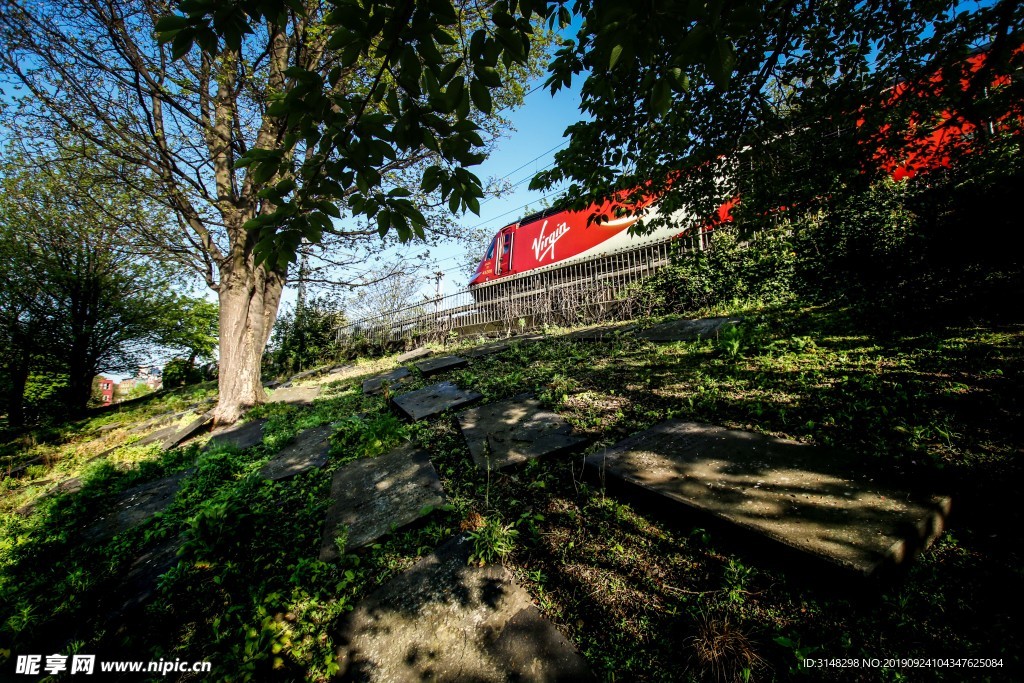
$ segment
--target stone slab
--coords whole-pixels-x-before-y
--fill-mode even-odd
[[[446,356],[434,358],[416,363],[415,367],[426,377],[453,369],[464,367],[469,363],[467,359],[457,356]]]
[[[121,421],[116,421],[100,426],[94,431],[98,434],[104,434],[124,427],[125,423]]]
[[[506,350],[517,344],[543,339],[543,335],[527,335],[503,339],[494,342],[490,342],[462,351],[462,355],[467,357],[474,358],[501,352]]]
[[[330,445],[329,438],[335,430],[330,426],[322,426],[301,432],[292,443],[287,446],[276,456],[265,464],[261,470],[261,477],[272,480],[279,480],[294,476],[310,469],[323,467],[327,462]]]
[[[686,341],[691,341],[701,338],[705,339],[714,336],[727,324],[739,324],[743,319],[736,317],[724,316],[701,319],[681,319],[658,324],[635,333],[637,337],[657,342]]]
[[[178,421],[183,417],[192,413],[194,408],[191,408],[181,411],[162,414],[146,420],[143,422],[134,426],[127,431],[131,434],[140,433],[157,426]]]
[[[322,538],[320,560],[328,561],[338,558],[335,537],[347,531],[346,549],[354,549],[370,543],[392,531],[415,521],[444,503],[444,496],[440,481],[427,453],[408,444],[379,457],[358,460],[340,468],[333,477],[331,492],[332,503],[329,509]]]
[[[102,542],[117,534],[140,525],[149,519],[155,514],[164,510],[173,502],[186,473],[179,473],[128,489],[116,497],[111,504],[109,512],[102,516],[84,531],[84,537],[91,542]]]
[[[575,331],[565,335],[566,339],[586,341],[600,341],[628,333],[636,329],[636,325],[619,325],[607,325]]]
[[[79,492],[83,487],[83,481],[78,477],[75,477],[59,482],[56,488],[56,492],[60,494],[73,494]]]
[[[402,363],[421,358],[431,355],[432,351],[425,347],[420,347],[398,355],[395,360],[399,363]]]
[[[411,373],[408,368],[400,367],[387,373],[382,374],[364,381],[362,385],[362,390],[364,394],[369,395],[380,393],[387,387],[392,389],[408,381],[411,377]]]
[[[587,439],[572,434],[572,428],[560,415],[542,408],[539,401],[524,393],[510,399],[469,409],[459,414],[458,421],[474,462],[482,470],[500,470],[522,464],[529,460],[563,451],[584,443]]]
[[[268,402],[275,403],[285,403],[295,405],[310,405],[319,395],[321,390],[321,386],[317,385],[296,387],[292,386],[277,388],[268,398]]]
[[[149,602],[157,594],[159,578],[178,564],[178,552],[183,539],[179,537],[174,537],[148,549],[134,560],[115,595],[120,604],[116,614],[122,615],[128,611],[142,607]]]
[[[441,382],[421,389],[396,396],[393,402],[401,412],[414,421],[435,416],[449,409],[466,405],[482,398],[481,394],[475,392],[463,390],[451,382]]]
[[[214,446],[230,445],[239,450],[244,450],[261,444],[263,440],[263,428],[267,421],[266,419],[259,419],[247,422],[239,423],[226,427],[215,429],[204,450],[208,450]]]
[[[317,376],[327,371],[330,366],[324,365],[305,371],[296,374],[290,377],[287,381],[290,385],[290,383]]]
[[[406,683],[425,681],[521,682],[596,681],[586,662],[569,641],[533,605],[530,595],[515,583],[503,565],[469,566],[470,542],[463,536],[455,537],[365,599],[341,620],[334,636],[340,670],[339,677],[345,680]]]
[[[177,446],[187,440],[207,430],[213,423],[212,413],[205,413],[188,424],[184,427],[175,431],[161,440],[160,443],[162,450],[169,450]]]
[[[620,481],[671,507],[699,511],[863,576],[871,575],[879,568],[909,560],[916,551],[927,547],[941,533],[951,500],[943,496],[915,496],[871,481],[854,469],[849,453],[707,424],[670,420],[630,437],[606,450],[587,457],[587,468],[603,480]]]
[[[133,444],[136,446],[143,446],[158,442],[162,442],[177,433],[178,429],[177,425],[169,425],[161,428],[149,434]],[[108,453],[115,449],[108,449]]]

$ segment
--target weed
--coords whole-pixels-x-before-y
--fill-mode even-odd
[[[474,531],[466,533],[472,545],[469,563],[483,566],[504,558],[514,550],[516,537],[520,534],[513,523],[503,524],[499,515],[485,518],[483,525]]]
[[[743,347],[744,335],[740,327],[730,324],[726,324],[721,328],[717,342],[717,346],[729,359],[734,359],[740,356]]]
[[[756,652],[750,639],[740,628],[731,623],[728,616],[714,615],[707,613],[701,613],[698,618],[697,633],[689,639],[696,667],[701,672],[701,680],[713,680],[725,682],[750,680],[754,672],[765,665],[764,659]]]

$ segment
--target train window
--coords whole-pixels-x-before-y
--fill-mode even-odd
[[[503,254],[507,254],[510,251],[512,239],[512,233],[505,233],[504,239]]]
[[[496,244],[497,240],[496,236],[492,241],[488,249],[485,259],[486,260],[493,258]]]

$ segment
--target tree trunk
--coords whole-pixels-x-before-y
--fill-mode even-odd
[[[8,369],[12,387],[8,399],[8,422],[11,427],[16,429],[25,426],[24,396],[30,369],[30,352],[26,344],[18,354],[18,360],[11,363]]]
[[[229,424],[235,422],[249,409],[266,401],[261,381],[261,362],[263,353],[276,317],[284,282],[283,278],[273,273],[267,274],[263,267],[255,269],[243,266],[232,272],[223,272],[219,292],[220,313],[219,320],[219,402],[214,412],[215,424]]]

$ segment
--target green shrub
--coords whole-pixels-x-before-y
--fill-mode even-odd
[[[715,231],[709,247],[703,251],[681,253],[673,259],[673,263],[660,271],[643,285],[638,298],[641,312],[651,315],[696,311],[723,305],[736,300],[776,300],[785,298],[790,291],[795,259],[785,226],[776,226],[761,231],[748,240],[740,240],[736,226],[726,224]]]

